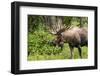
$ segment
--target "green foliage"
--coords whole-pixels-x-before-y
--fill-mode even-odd
[[[39,31],[35,31],[34,33],[29,33],[28,36],[29,34],[28,39],[28,50],[33,54],[40,54],[38,55],[46,54],[50,55],[51,54],[55,54],[61,51],[58,51],[61,49],[58,47],[50,46],[49,42],[52,40],[53,40],[54,37],[50,34],[49,33],[44,31],[38,30]]]
[[[70,26],[71,24],[72,17],[68,16],[70,17],[66,16],[64,18],[64,23],[66,26]]]
[[[32,32],[38,29],[38,27],[43,25],[44,23],[44,21],[43,16],[39,16],[29,15],[28,18],[28,26],[29,32]]]
[[[51,53],[50,55],[48,54],[36,54],[38,53],[30,54],[28,57],[29,62],[30,61],[37,60],[49,60],[62,59],[70,59],[70,52],[69,48],[67,44],[65,44],[63,50],[61,51],[62,50],[58,50],[61,52],[54,54]],[[82,47],[82,51],[83,49],[82,53],[83,59],[89,58],[88,57],[88,48],[86,47]],[[80,58],[79,53],[77,49],[77,48],[74,49],[73,58],[75,59],[79,59]],[[52,47],[52,49],[53,49],[53,48]]]

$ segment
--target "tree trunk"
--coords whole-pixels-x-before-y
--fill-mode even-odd
[[[51,29],[53,33],[55,33],[62,28],[63,28],[63,17],[57,16],[45,16],[45,22],[46,20],[45,24],[46,22],[46,26],[50,31]]]

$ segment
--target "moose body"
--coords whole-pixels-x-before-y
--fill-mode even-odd
[[[57,36],[54,42],[52,42],[56,45],[60,46],[62,50],[63,48],[64,43],[68,43],[69,45],[69,46],[71,53],[71,59],[73,56],[73,51],[74,47],[78,48],[79,54],[81,59],[82,57],[82,52],[81,47],[84,46],[88,46],[88,32],[86,27],[80,27],[82,28],[76,27],[72,28],[65,30],[67,29],[62,29],[58,31],[56,35],[57,35]]]

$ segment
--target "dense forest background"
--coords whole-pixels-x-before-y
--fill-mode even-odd
[[[68,46],[68,44],[64,44],[65,47],[64,47],[62,51],[59,47],[51,46],[50,46],[49,42],[51,42],[55,37],[56,36],[50,33],[54,33],[62,28],[67,28],[74,27],[78,26],[76,27],[88,27],[88,17],[82,17],[66,16],[46,16],[32,15],[28,15],[28,60],[47,60],[62,59],[69,59],[70,55],[69,57],[70,53],[68,52],[70,52]],[[87,53],[87,47],[83,47],[82,49],[86,51],[83,51],[83,58],[87,58],[88,54]],[[76,59],[79,58],[77,49],[74,49],[77,50],[73,52],[75,52],[74,58]]]

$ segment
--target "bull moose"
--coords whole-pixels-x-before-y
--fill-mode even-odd
[[[56,39],[53,41],[53,45],[56,45],[62,48],[60,49],[64,49],[63,48],[64,43],[68,43],[69,45],[70,50],[71,54],[70,58],[72,59],[73,57],[73,51],[74,47],[78,48],[80,58],[82,58],[82,51],[81,47],[84,46],[88,46],[88,32],[86,27],[79,27],[81,28],[77,27],[73,27],[73,28],[66,29],[64,28],[59,30],[55,35],[56,35]]]

